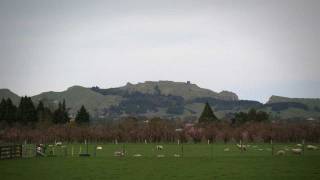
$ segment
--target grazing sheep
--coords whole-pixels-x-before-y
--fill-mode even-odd
[[[56,141],[55,146],[61,146],[62,144],[62,142],[57,142]]]
[[[241,151],[241,149],[245,151],[247,150],[247,146],[246,145],[242,145],[238,144],[236,145]]]
[[[302,147],[302,144],[298,144],[295,146],[299,147]]]
[[[158,150],[163,150],[163,146],[161,145],[157,145],[156,148]]]
[[[317,146],[311,145],[307,145],[307,149],[310,150],[317,150],[319,148]]]
[[[160,154],[156,156],[159,158],[162,158],[166,156],[164,155]]]
[[[179,158],[181,156],[178,154],[174,154],[174,158],[175,157]]]
[[[118,157],[122,157],[125,156],[125,152],[121,151],[115,151],[114,154],[114,156]]]
[[[281,150],[277,151],[276,155],[285,155],[285,151],[284,150]]]
[[[102,146],[97,146],[96,150],[97,149],[98,150],[102,150],[103,149]]]
[[[143,155],[139,154],[135,154],[132,156],[137,157],[141,157]]]
[[[227,152],[231,150],[229,148],[225,148],[224,151]]]
[[[302,149],[298,148],[295,148],[291,149],[291,150],[293,154],[301,155],[302,153]]]

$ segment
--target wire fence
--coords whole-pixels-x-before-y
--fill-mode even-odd
[[[170,143],[100,143],[94,142],[72,143],[67,143],[59,142],[51,144],[29,144],[25,143],[21,145],[22,149],[22,158],[41,157],[76,157],[83,156],[100,157],[104,158],[111,157],[142,158],[144,157],[149,158],[155,157],[156,158],[166,158],[170,157],[175,158],[193,157],[206,158],[212,158],[222,156],[246,156],[250,157],[259,156],[294,156],[298,155],[309,156],[320,156],[319,144],[315,144],[302,142],[292,143],[276,143],[271,141],[270,143],[243,143],[241,142],[233,144],[229,143],[228,144],[220,143]]]

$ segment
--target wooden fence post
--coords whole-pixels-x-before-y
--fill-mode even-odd
[[[273,140],[271,138],[270,142],[272,147],[272,157],[274,154],[274,149]]]

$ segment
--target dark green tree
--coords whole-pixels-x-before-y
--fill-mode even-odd
[[[199,123],[213,122],[214,121],[218,120],[214,113],[213,112],[208,102],[205,105],[204,109],[199,119]]]
[[[45,108],[43,102],[41,101],[39,101],[39,103],[37,107],[37,112],[43,112]]]
[[[235,117],[232,119],[232,123],[235,124],[240,124],[248,122],[248,121],[259,122],[267,121],[269,118],[269,114],[263,111],[257,111],[253,108],[249,110],[248,113],[242,112],[235,113]]]
[[[251,121],[256,121],[257,116],[257,112],[256,109],[252,108],[248,111],[248,120]]]
[[[9,124],[11,124],[15,122],[16,120],[16,116],[17,108],[12,102],[10,98],[8,98],[5,102],[5,109],[3,117],[3,121],[4,120]]]
[[[23,124],[31,124],[36,122],[37,120],[37,114],[36,109],[30,97],[29,97],[26,96],[21,98],[19,106],[17,110],[17,121]]]
[[[54,111],[53,116],[54,123],[59,124],[63,124],[69,122],[69,116],[68,112],[66,108],[65,100],[63,100],[63,103],[60,103],[59,101],[58,108],[58,109]]]
[[[43,122],[50,123],[53,121],[53,115],[50,109],[44,106],[43,102],[41,101],[40,101],[37,107],[37,117],[39,122]]]
[[[0,122],[3,121],[4,121],[4,117],[6,109],[6,103],[5,99],[2,99],[0,103]]]
[[[79,111],[78,111],[75,119],[76,123],[81,124],[85,124],[89,123],[90,119],[90,115],[89,114],[83,105],[82,105]]]

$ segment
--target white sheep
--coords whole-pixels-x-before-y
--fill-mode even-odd
[[[310,150],[317,150],[319,148],[317,146],[311,145],[307,145],[307,149]]]
[[[114,154],[114,156],[119,157],[125,156],[125,152],[121,151],[115,151]]]
[[[143,155],[139,154],[135,154],[132,156],[137,157],[141,157]]]
[[[231,150],[229,148],[225,148],[224,151],[227,152]]]
[[[302,153],[302,149],[300,148],[295,148],[291,149],[292,153],[295,154],[301,155]]]
[[[162,158],[166,156],[164,155],[160,154],[156,156],[159,158]]]
[[[241,151],[241,149],[245,151],[247,150],[247,146],[246,145],[242,145],[238,144],[236,145]]]
[[[277,151],[276,155],[285,155],[285,151],[284,150],[281,150]]]
[[[161,145],[156,145],[156,149],[159,150],[163,150],[163,146]]]
[[[97,146],[96,150],[97,149],[98,150],[102,150],[103,149],[102,146]]]
[[[302,144],[296,144],[297,147],[302,147]]]
[[[61,146],[62,144],[62,142],[57,142],[56,141],[55,146]]]

